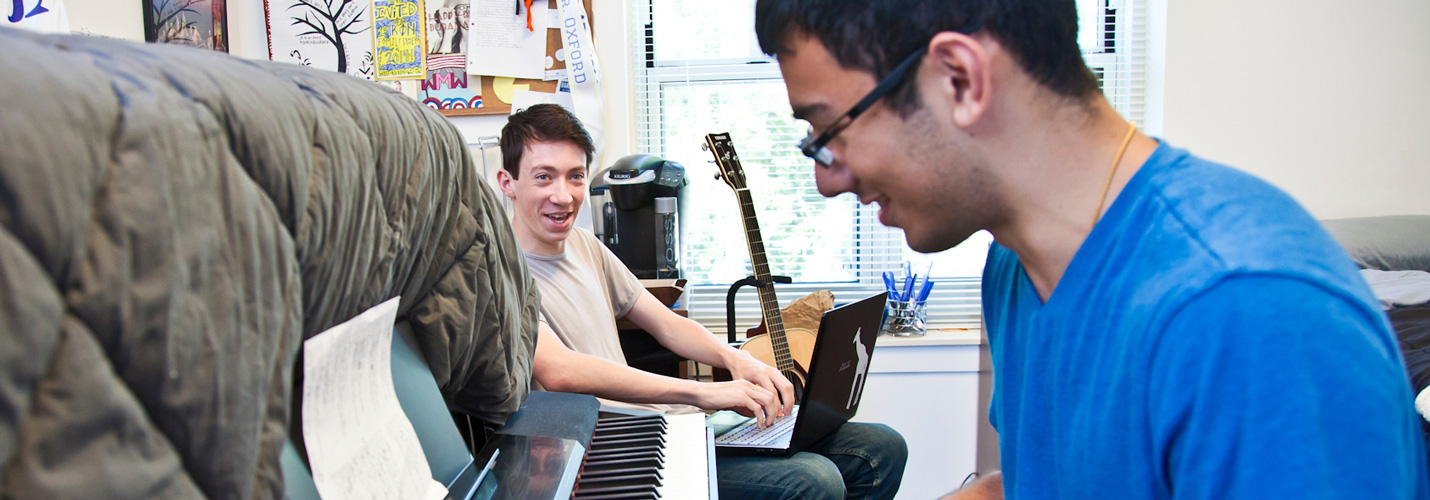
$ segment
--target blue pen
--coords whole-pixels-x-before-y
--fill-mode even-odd
[[[881,274],[887,290],[893,300],[900,300],[898,296],[898,292],[895,287],[893,273],[890,271],[886,271]]]
[[[903,291],[901,295],[901,300],[907,301],[913,299],[914,295],[914,283],[916,280],[916,275],[911,274],[907,274],[904,281]]]
[[[918,292],[913,299],[919,304],[924,303],[932,286],[931,278],[933,262],[931,261],[926,265],[925,272],[923,275],[923,281],[917,288]]]
[[[926,275],[918,293],[916,301],[919,305],[925,303],[929,295],[930,295],[933,283],[929,277]]]

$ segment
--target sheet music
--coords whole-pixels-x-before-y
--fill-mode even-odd
[[[397,400],[391,373],[391,345],[399,298],[393,298],[304,342],[302,421],[303,435],[316,487],[322,498],[361,499],[423,498],[440,499],[446,496],[446,487],[431,478],[431,471],[415,432]]]

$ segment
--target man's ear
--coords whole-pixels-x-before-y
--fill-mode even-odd
[[[926,68],[938,82],[931,97],[943,99],[954,124],[960,127],[968,127],[979,121],[990,105],[992,94],[992,71],[990,55],[987,49],[978,38],[955,32],[941,32],[930,40],[929,59],[931,64]]]
[[[515,199],[514,185],[515,179],[510,173],[510,172],[503,168],[496,171],[498,185],[503,194],[509,198]]]

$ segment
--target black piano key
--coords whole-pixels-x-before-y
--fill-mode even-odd
[[[646,458],[617,458],[597,460],[593,461],[589,460],[584,464],[587,469],[617,466],[618,467],[634,467],[639,466],[656,468],[660,468],[664,463],[663,459],[656,457],[648,457]]]
[[[637,427],[611,429],[604,429],[592,434],[593,439],[598,438],[619,436],[642,435],[660,436],[666,434],[665,429],[654,426],[643,426]]]
[[[628,434],[650,433],[655,434],[664,434],[666,429],[665,425],[657,424],[632,424],[626,425],[598,428],[593,434],[593,436]]]
[[[664,418],[660,415],[624,415],[620,416],[598,418],[597,425],[633,422],[643,422],[658,421],[663,422]]]
[[[663,475],[660,469],[645,467],[635,467],[633,468],[621,468],[598,470],[584,470],[579,473],[577,479],[578,484],[588,479],[594,479],[617,476],[638,475],[652,475],[658,480],[663,479]]]
[[[655,445],[659,446],[663,446],[665,442],[664,436],[651,436],[625,437],[601,438],[593,437],[591,443],[591,449],[620,448],[627,448],[637,446]]]
[[[579,489],[573,492],[573,497],[578,499],[593,500],[600,498],[644,498],[655,499],[660,497],[656,486],[652,485],[631,485],[627,486],[619,486],[588,488]],[[608,496],[606,495],[636,495],[634,496]]]
[[[650,485],[661,486],[663,478],[658,474],[652,472],[632,473],[594,477],[588,477],[583,475],[577,480],[581,488],[594,487],[620,486],[635,485]]]
[[[614,458],[653,457],[659,457],[664,458],[664,452],[658,447],[646,447],[634,449],[606,449],[589,452],[584,459],[589,460],[598,460]]]
[[[612,475],[639,474],[653,473],[659,477],[664,478],[660,468],[645,466],[629,466],[625,467],[619,466],[611,466],[594,469],[588,469],[578,473],[577,481],[579,485],[579,478],[583,476],[590,477],[604,477]]]
[[[625,493],[590,494],[583,496],[573,495],[573,498],[578,498],[582,500],[654,500],[659,498],[658,492],[627,492]]]

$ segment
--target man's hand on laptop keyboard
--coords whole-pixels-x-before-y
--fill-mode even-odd
[[[719,410],[728,409],[747,417],[757,418],[761,428],[773,424],[779,407],[775,394],[746,380],[735,380],[726,382],[712,382],[706,383],[696,382],[698,388],[696,405],[705,410]]]
[[[794,400],[794,386],[777,369],[758,360],[746,351],[738,350],[733,350],[726,361],[726,366],[733,378],[738,380],[743,379],[751,382],[778,396],[767,407],[766,414],[774,417],[763,421],[764,426],[772,424],[775,418],[790,414]]]

